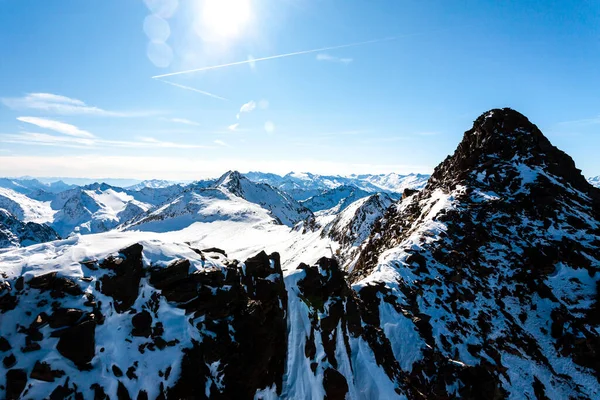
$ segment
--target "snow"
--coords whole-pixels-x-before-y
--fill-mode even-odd
[[[51,222],[56,211],[52,209],[49,201],[40,201],[32,199],[22,194],[10,189],[0,187],[0,208],[3,208],[24,222],[46,223]]]

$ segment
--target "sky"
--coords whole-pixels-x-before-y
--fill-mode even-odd
[[[379,173],[430,173],[456,146],[478,116],[491,108],[511,107],[523,113],[557,146],[571,155],[586,176],[600,175],[600,1],[487,1],[323,0],[0,0],[0,176],[45,176],[190,180],[213,177],[231,169],[280,173],[305,171],[326,174]]]

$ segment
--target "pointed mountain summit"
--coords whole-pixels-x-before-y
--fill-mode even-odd
[[[516,111],[505,108],[485,112],[465,134],[456,151],[438,166],[424,189],[405,198],[392,207],[375,226],[350,277],[358,291],[381,284],[384,300],[411,320],[420,339],[413,341],[421,357],[408,372],[410,385],[428,398],[450,397],[487,398],[542,398],[546,396],[594,398],[600,393],[600,321],[598,317],[600,265],[600,191],[588,183],[569,156],[552,145],[534,124]],[[388,335],[393,349],[396,339]]]
[[[568,185],[600,201],[599,192],[591,187],[575,164],[571,157],[551,144],[538,128],[520,113],[509,108],[491,110],[478,117],[472,128],[464,134],[463,139],[452,156],[448,156],[435,170],[428,183],[427,188],[440,187],[450,191],[459,183],[480,187],[485,186],[500,192],[517,192],[521,185],[533,182],[538,175],[553,175],[559,183]]]
[[[237,171],[228,171],[217,180],[213,187],[217,189],[225,190],[234,195],[242,198],[248,201],[259,205],[269,211],[272,216],[278,220],[281,224],[291,226],[312,216],[312,212],[307,208],[300,204],[290,196],[283,192],[266,183],[259,183],[253,182],[241,174]]]

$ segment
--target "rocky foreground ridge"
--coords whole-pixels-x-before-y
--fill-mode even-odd
[[[122,239],[105,238],[92,249],[75,237],[0,254],[0,395],[7,398],[98,399],[260,398],[329,399],[407,398],[411,399],[596,398],[600,396],[600,192],[581,176],[571,158],[550,144],[536,126],[512,109],[495,109],[480,116],[453,154],[438,166],[423,191],[409,192],[376,222],[350,271],[341,270],[336,259],[323,257],[315,264],[282,270],[280,255],[262,252],[244,261],[231,260],[223,250],[195,248],[188,244],[148,240],[123,246]]]

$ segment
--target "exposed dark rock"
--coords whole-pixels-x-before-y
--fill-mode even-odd
[[[0,296],[0,313],[2,313],[15,309],[18,303],[18,301],[17,297],[9,293]]]
[[[123,372],[122,371],[118,366],[113,364],[112,367],[112,371],[115,377],[121,377],[123,376]]]
[[[66,294],[75,296],[83,294],[83,292],[78,284],[69,278],[58,276],[57,272],[50,273],[34,277],[27,282],[30,287],[44,291],[49,290],[53,298],[63,298]]]
[[[192,348],[185,349],[181,367],[181,373],[175,385],[168,389],[167,398],[204,398],[204,392],[199,393],[197,388],[206,386],[207,381],[214,379],[207,365],[219,362],[218,374],[223,378],[223,386],[220,390],[213,381],[210,385],[210,396],[242,399],[253,398],[257,390],[275,386],[280,393],[285,364],[287,345],[286,309],[287,299],[278,253],[268,255],[262,252],[245,262],[243,267],[214,270],[193,274],[176,286],[184,291],[189,291],[189,295],[183,295],[167,288],[162,291],[169,301],[187,302],[181,305],[198,317],[203,317],[203,322],[196,326],[202,332],[207,332],[201,343],[195,341]],[[260,347],[259,343],[270,343]]]
[[[151,271],[150,282],[152,285],[158,289],[163,289],[187,278],[189,272],[190,264],[189,260],[181,259],[173,262],[165,268],[157,268]]]
[[[121,381],[119,381],[117,391],[117,396],[118,400],[131,400],[131,398],[128,391]]]
[[[47,382],[54,382],[55,379],[64,376],[64,371],[60,370],[53,370],[49,364],[45,362],[36,361],[36,362],[30,374],[30,378],[39,380]]]
[[[109,398],[106,394],[103,388],[103,387],[96,383],[95,383],[91,385],[90,389],[94,390],[94,400],[109,400]]]
[[[90,320],[75,326],[68,328],[61,333],[57,348],[60,354],[74,362],[79,368],[83,368],[92,360],[95,355],[95,331],[96,323]]]
[[[4,352],[8,351],[12,348],[10,344],[6,338],[2,336],[0,336],[0,352]]]
[[[14,354],[11,353],[3,359],[3,364],[6,369],[12,368],[17,362],[17,360]]]
[[[104,260],[100,265],[101,268],[110,270],[113,272],[102,276],[101,281],[101,292],[114,298],[114,307],[117,312],[122,313],[130,309],[134,303],[138,296],[140,279],[144,274],[142,256],[143,247],[139,244],[135,244],[131,246],[121,250],[118,257],[110,257]]]
[[[149,398],[147,392],[143,390],[142,390],[138,393],[137,400],[148,400]]]
[[[151,333],[152,317],[148,311],[144,310],[139,313],[133,316],[132,321],[133,328],[132,333],[133,336],[140,336],[149,337]]]
[[[326,392],[325,399],[330,400],[342,400],[346,399],[346,395],[348,392],[348,385],[345,377],[336,370],[329,368],[324,371],[323,385]]]
[[[49,326],[54,329],[68,326],[72,326],[76,324],[81,319],[84,314],[84,311],[78,309],[68,308],[57,308],[48,319]]]
[[[418,191],[418,190],[407,188],[405,188],[402,194],[402,200],[406,199],[406,198],[411,196],[412,195],[419,192]]]
[[[6,400],[14,400],[19,399],[21,394],[25,388],[28,380],[26,372],[22,369],[13,369],[7,371],[6,376]]]

